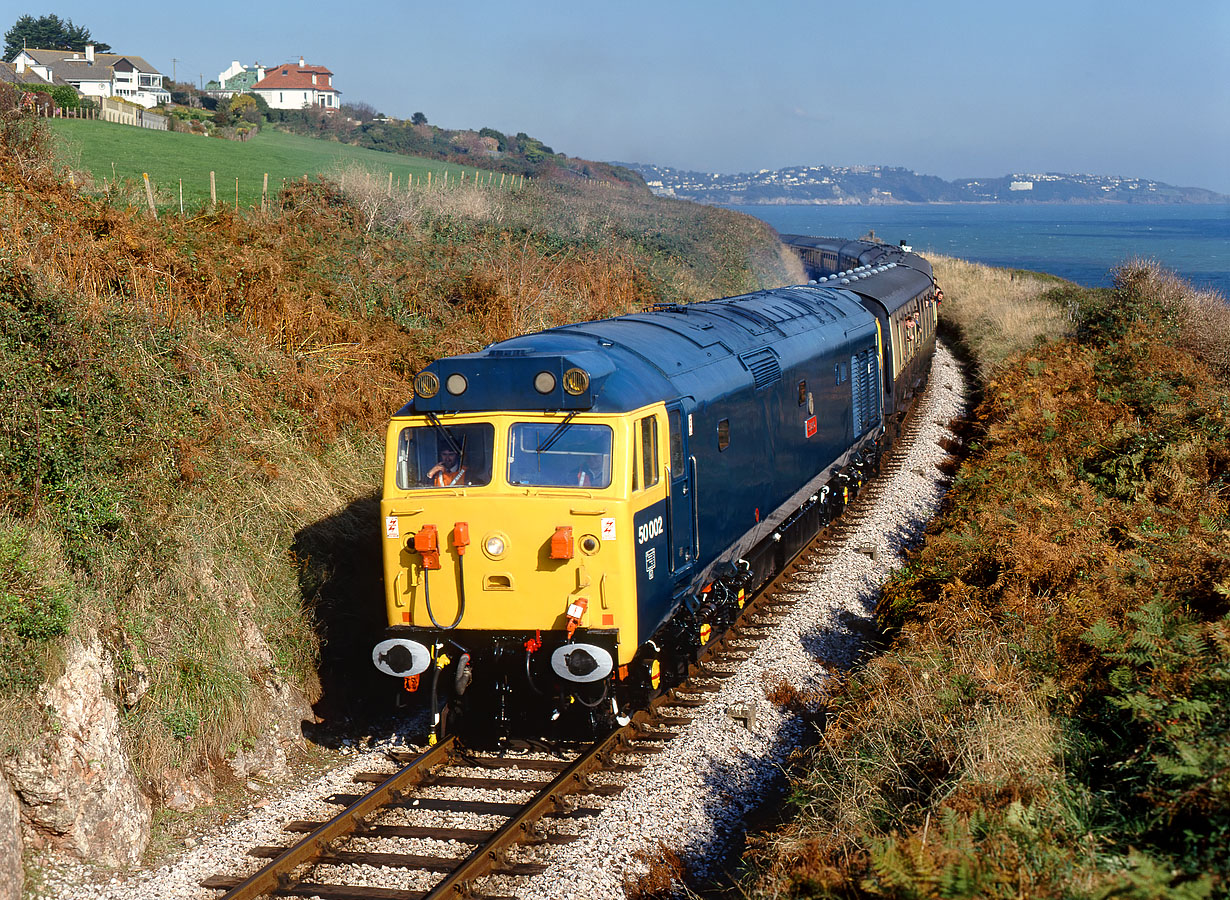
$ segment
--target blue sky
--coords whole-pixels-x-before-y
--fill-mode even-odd
[[[84,27],[119,52],[134,52],[180,80],[212,79],[234,59],[272,66],[302,56],[333,71],[344,102],[365,101],[390,116],[407,117],[417,110],[442,127],[525,131],[561,152],[590,159],[647,162],[687,169],[731,173],[809,164],[893,164],[946,178],[1046,171],[1117,174],[1230,192],[1230,1],[1045,0],[1008,4],[987,0],[852,4],[825,0],[560,2],[465,0],[459,4],[414,0],[321,4],[279,1],[100,5],[96,0],[32,7],[3,0],[0,21],[6,31],[19,15],[54,13]]]

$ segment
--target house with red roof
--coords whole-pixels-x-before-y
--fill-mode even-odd
[[[291,63],[265,68],[265,77],[257,82],[247,91],[260,95],[272,109],[292,109],[319,108],[335,110],[340,107],[340,93],[332,84],[332,72],[323,66],[306,65],[302,56],[297,64]]]

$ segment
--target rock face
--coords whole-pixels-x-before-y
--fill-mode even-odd
[[[0,900],[20,900],[24,876],[22,860],[23,841],[21,836],[20,809],[18,800],[12,789],[4,778],[0,775]]]
[[[137,783],[122,743],[115,699],[110,695],[115,674],[96,637],[84,646],[72,645],[64,674],[43,692],[42,700],[55,717],[54,729],[42,746],[26,749],[14,760],[4,764],[24,808],[25,837],[34,847],[49,843],[85,859],[117,867],[138,862],[150,837],[151,805]]]

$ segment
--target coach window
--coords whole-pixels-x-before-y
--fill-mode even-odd
[[[730,431],[729,418],[719,421],[717,426],[718,446],[719,451],[724,451],[730,445]]]

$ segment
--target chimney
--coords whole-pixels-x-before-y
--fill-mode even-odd
[[[95,45],[92,43],[88,43],[85,48],[85,57],[87,62],[91,64],[95,61]]]
[[[305,61],[303,56],[300,57],[299,65],[301,68],[305,66]]]

